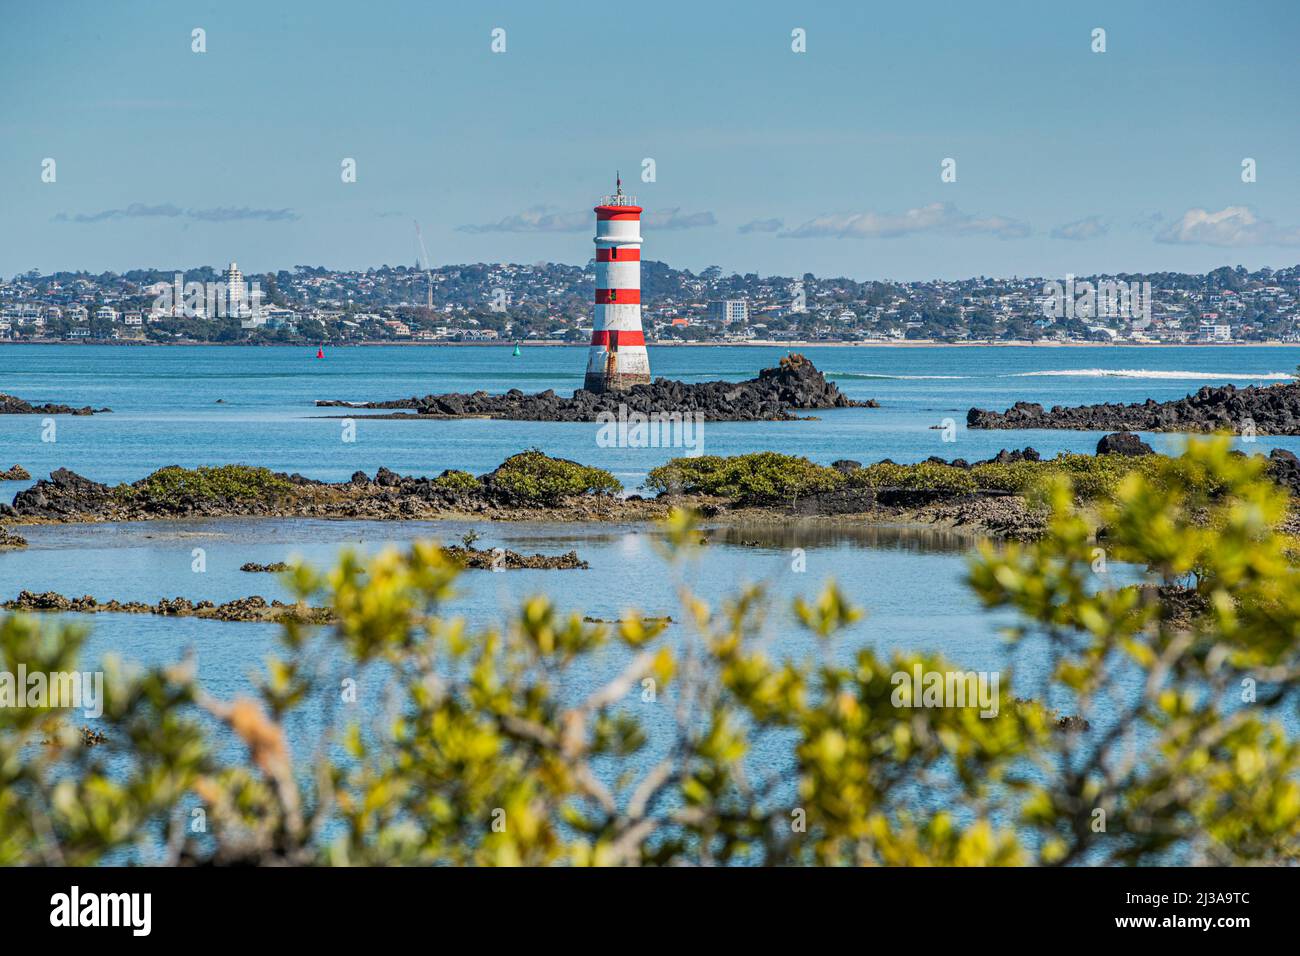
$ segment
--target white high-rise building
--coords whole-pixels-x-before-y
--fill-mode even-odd
[[[233,260],[225,273],[226,299],[228,306],[228,314],[235,316],[245,315],[249,311],[247,291],[242,274],[238,269],[236,264]]]
[[[708,303],[707,318],[712,321],[717,321],[724,325],[729,325],[738,323],[743,324],[748,320],[748,308],[746,300],[715,300]]]

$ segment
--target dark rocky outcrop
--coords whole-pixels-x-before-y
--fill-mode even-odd
[[[0,393],[0,414],[87,415],[111,412],[109,408],[103,408],[95,409],[89,406],[78,408],[61,404],[48,403],[36,405],[10,394]]]
[[[243,572],[258,573],[276,573],[286,571],[290,568],[287,562],[277,562],[266,564],[261,564],[253,562],[248,562],[241,566],[239,570]]]
[[[328,623],[334,618],[331,610],[281,602],[277,600],[269,602],[257,595],[237,599],[218,605],[211,601],[194,602],[182,597],[163,599],[152,605],[140,602],[99,601],[89,594],[78,598],[70,598],[56,592],[35,593],[24,589],[13,599],[3,602],[0,607],[8,611],[31,612],[125,613],[146,614],[171,617],[193,617],[212,620],[250,622],[273,622],[288,619],[309,623]]]
[[[437,477],[405,476],[381,467],[372,478],[359,471],[345,482],[326,482],[257,469],[254,479],[233,491],[230,482],[169,481],[171,469],[162,469],[131,484],[112,486],[96,482],[63,468],[16,494],[11,504],[0,503],[0,520],[9,518],[21,523],[143,520],[210,517],[293,517],[369,520],[424,520],[471,515],[493,520],[563,519],[567,520],[658,519],[668,512],[668,504],[635,497],[623,499],[610,492],[546,492],[546,488],[505,479],[520,477],[520,467],[510,465],[523,457],[545,468],[570,465],[566,461],[531,452],[509,459],[491,473],[476,478],[463,472],[445,472]],[[243,466],[225,466],[216,472],[237,472]],[[184,479],[196,478],[194,471],[184,471]],[[605,475],[597,469],[588,469],[596,476]]]
[[[1047,410],[1037,403],[1018,402],[1004,412],[971,408],[967,415],[967,427],[983,429],[1052,429],[1169,432],[1242,432],[1251,427],[1260,435],[1300,435],[1300,383],[1285,383],[1265,387],[1251,386],[1239,389],[1232,385],[1218,387],[1206,386],[1181,399],[1165,402],[1150,399],[1141,403],[1123,404],[1107,403],[1073,407],[1055,406]]]
[[[0,526],[0,549],[19,548],[26,547],[28,543],[25,538]]]
[[[44,745],[52,746],[79,745],[88,748],[99,746],[107,743],[108,737],[103,731],[84,725],[71,734],[45,738],[41,741]]]
[[[968,467],[984,464],[1007,464],[1025,461],[1036,462],[1041,460],[1041,454],[1035,449],[1028,446],[1023,449],[1002,449],[995,455],[987,460],[971,463]],[[962,460],[958,459],[954,464]]]
[[[674,623],[674,619],[670,616],[663,616],[661,617],[642,617],[638,619],[627,619],[630,620],[637,620],[644,625],[669,624]],[[627,623],[624,619],[607,619],[590,616],[583,616],[584,623],[590,623],[616,625]]]
[[[1091,730],[1091,724],[1086,718],[1080,715],[1063,714],[1056,709],[1046,707],[1039,701],[1032,698],[1017,697],[1014,702],[1017,709],[1023,712],[1035,712],[1046,718],[1054,729],[1065,732],[1085,732]]]
[[[1115,454],[1134,457],[1155,454],[1151,446],[1144,442],[1137,436],[1129,432],[1119,432],[1104,436],[1098,443],[1096,450],[1096,455]]]
[[[17,517],[68,518],[111,513],[118,500],[110,486],[95,482],[65,468],[60,468],[51,473],[49,479],[42,479],[30,488],[18,493],[12,505],[0,505],[0,511]]]
[[[0,471],[0,481],[24,481],[32,479],[30,473],[20,465],[16,464],[6,471]]]
[[[1267,472],[1271,478],[1294,495],[1300,495],[1300,459],[1293,453],[1284,449],[1274,449],[1270,452]]]
[[[526,555],[507,549],[479,549],[471,547],[449,546],[442,549],[445,556],[465,568],[490,571],[531,569],[535,570],[588,569],[589,563],[580,559],[575,550],[556,556],[538,554]]]
[[[716,381],[690,384],[662,378],[621,391],[595,393],[579,388],[570,399],[559,396],[552,390],[530,395],[515,388],[501,395],[480,391],[469,394],[453,393],[377,402],[355,403],[336,400],[316,401],[318,407],[346,407],[362,409],[411,409],[412,417],[461,418],[472,417],[532,421],[595,422],[602,413],[618,415],[622,405],[628,412],[700,414],[705,421],[795,420],[790,410],[811,410],[852,407],[877,407],[877,402],[852,402],[803,355],[791,354],[781,360],[778,367],[761,370],[757,378],[741,382]]]

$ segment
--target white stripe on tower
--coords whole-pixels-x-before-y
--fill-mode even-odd
[[[641,321],[640,290],[640,216],[642,211],[633,198],[622,193],[621,178],[616,178],[616,194],[605,197],[596,208],[596,289],[593,332],[584,388],[594,392],[623,389],[650,381],[649,363]]]

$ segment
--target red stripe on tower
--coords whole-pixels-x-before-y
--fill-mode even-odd
[[[599,392],[624,389],[650,381],[649,363],[641,322],[640,267],[640,218],[642,211],[633,198],[622,193],[621,179],[616,179],[616,192],[596,207],[596,284],[593,330],[584,387],[590,391]]]
[[[636,248],[621,248],[612,247],[608,248],[597,248],[596,262],[619,261],[640,261],[640,250]]]
[[[644,346],[645,342],[643,332],[636,331],[602,330],[593,332],[591,345],[610,346],[618,348],[629,346]]]
[[[610,304],[615,303],[640,304],[640,289],[623,288],[621,289],[596,289],[596,304]]]

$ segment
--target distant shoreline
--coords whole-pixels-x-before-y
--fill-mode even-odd
[[[838,341],[752,340],[741,342],[647,342],[649,348],[702,348],[715,347],[738,348],[897,348],[901,349],[1024,348],[1058,349],[1067,348],[1121,348],[1160,349],[1213,347],[1220,348],[1300,347],[1300,342],[1267,341],[1218,343],[1048,342],[1023,340],[946,343],[929,340],[897,341]],[[200,346],[217,348],[236,347],[255,347],[309,349],[317,347],[318,343],[264,343],[187,341],[165,342],[106,340],[23,340],[0,340],[0,346],[37,346],[42,345],[144,347]],[[440,347],[513,348],[516,340],[479,341],[475,342],[374,340],[331,344],[324,346],[331,349],[361,347]],[[520,348],[586,348],[586,344],[533,340],[519,340]]]

